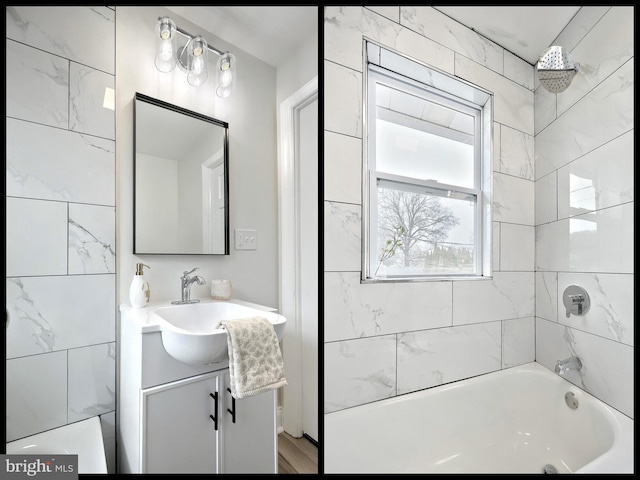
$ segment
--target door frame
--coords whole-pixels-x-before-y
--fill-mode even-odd
[[[298,135],[297,112],[317,97],[318,93],[318,75],[280,104],[280,135],[278,162],[279,248],[280,267],[279,272],[279,311],[288,321],[283,335],[283,354],[288,385],[283,390],[282,418],[284,431],[297,438],[303,436],[302,413],[302,326],[300,316],[301,306],[299,293],[300,289],[299,199],[297,184],[298,177],[296,166],[298,151],[296,142]]]

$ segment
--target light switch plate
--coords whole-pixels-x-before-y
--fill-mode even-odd
[[[235,250],[256,250],[257,244],[257,234],[256,230],[242,229],[235,229]]]

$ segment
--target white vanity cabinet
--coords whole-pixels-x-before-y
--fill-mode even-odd
[[[160,332],[150,314],[153,304],[139,310],[123,304],[120,308],[117,423],[118,473],[210,473],[247,473],[260,474],[277,473],[277,432],[276,413],[277,391],[273,390],[262,394],[241,399],[233,399],[230,393],[228,361],[202,366],[187,365],[173,358],[164,350]]]
[[[149,388],[141,391],[142,443],[142,473],[220,473],[219,448],[219,413],[218,402],[220,372],[207,374]]]
[[[239,399],[233,399],[230,393],[229,380],[229,371],[227,370],[222,374],[223,380],[223,400],[222,405],[224,409],[222,415],[223,423],[222,427],[223,431],[222,459],[224,467],[224,473],[258,473],[262,472],[277,473],[277,433],[276,404],[277,399],[275,390],[258,395]]]

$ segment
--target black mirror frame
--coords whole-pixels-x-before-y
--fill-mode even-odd
[[[229,255],[230,251],[229,230],[229,133],[229,127],[228,123],[163,101],[151,97],[138,92],[134,94],[133,111],[133,209],[133,254],[140,255]],[[224,151],[224,201],[225,205],[224,214],[224,253],[190,253],[172,252],[162,253],[137,251],[136,246],[136,136],[136,104],[138,100],[153,105],[217,125],[224,129],[224,137],[223,141]]]

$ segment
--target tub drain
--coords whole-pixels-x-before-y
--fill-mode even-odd
[[[556,469],[553,465],[549,464],[546,464],[543,468],[543,473],[546,474],[557,474],[557,470]]]

